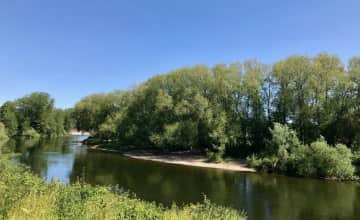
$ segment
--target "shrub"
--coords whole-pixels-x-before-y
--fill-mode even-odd
[[[260,158],[255,155],[250,155],[252,156],[247,157],[247,162],[249,165],[249,166],[254,168],[259,171],[271,172],[275,172],[278,171],[279,158],[273,156]]]
[[[208,152],[207,154],[208,162],[219,163],[223,162],[223,160],[224,152],[222,151],[218,151],[220,152]]]
[[[247,160],[250,166],[260,170],[274,172],[284,173],[292,175],[327,178],[344,179],[352,179],[354,176],[355,169],[352,164],[353,162],[357,163],[357,158],[354,159],[351,150],[344,145],[338,144],[335,146],[329,146],[323,137],[309,145],[301,145],[297,137],[295,132],[290,129],[285,125],[275,123],[274,127],[271,131],[272,135],[271,146],[266,155],[261,158],[254,156],[248,157]]]
[[[303,146],[296,151],[289,162],[294,168],[296,174],[301,176],[320,177],[326,178],[349,179],[353,177],[355,169],[352,164],[352,153],[346,146],[339,144],[334,147],[328,145],[323,139],[319,141],[314,142],[309,146]]]
[[[288,126],[277,123],[274,123],[274,128],[270,130],[270,131],[272,135],[272,140],[270,141],[270,145],[269,154],[272,155],[276,155],[280,160],[282,159],[286,160],[289,156],[290,153],[300,145],[296,132],[290,129]]]
[[[262,159],[255,155],[255,154],[251,154],[253,155],[247,157],[246,160],[249,166],[257,169],[261,166],[262,162]]]

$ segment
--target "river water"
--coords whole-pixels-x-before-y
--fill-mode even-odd
[[[180,205],[191,202],[201,202],[205,195],[214,203],[246,211],[249,219],[274,219],[278,220],[287,219],[295,220],[300,219],[308,220],[335,219],[360,219],[360,184],[352,182],[341,182],[312,179],[287,177],[274,174],[244,173],[203,168],[187,167],[126,158],[118,154],[98,152],[88,152],[86,147],[77,142],[86,137],[80,136],[37,141],[11,140],[4,150],[22,153],[15,160],[31,167],[34,172],[46,180],[58,179],[64,183],[77,181],[81,178],[92,185],[117,185],[136,194],[141,199],[169,205],[175,202]]]

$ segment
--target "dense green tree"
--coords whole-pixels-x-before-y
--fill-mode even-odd
[[[18,130],[18,120],[16,114],[16,107],[15,103],[8,101],[3,104],[0,109],[0,122],[2,122],[5,126],[7,128],[8,136],[11,137],[17,134]]]
[[[283,61],[278,62],[274,66],[273,72],[277,83],[278,83],[279,87],[278,95],[276,104],[277,111],[276,109],[277,120],[281,123],[291,124],[291,127],[295,129],[298,133],[302,142],[306,143],[312,140],[310,138],[312,128],[311,115],[311,105],[312,99],[311,82],[314,70],[310,58],[305,56],[292,56]]]
[[[244,63],[244,73],[243,77],[241,90],[242,96],[242,110],[240,115],[241,119],[240,126],[242,127],[243,143],[245,145],[249,145],[251,148],[250,152],[258,152],[260,148],[263,148],[265,143],[264,142],[268,132],[265,111],[265,105],[264,100],[261,95],[262,94],[264,79],[266,76],[267,67],[263,64],[256,61],[248,61]]]
[[[269,147],[268,153],[271,154],[275,154],[278,158],[283,159],[287,159],[289,156],[294,150],[295,149],[300,146],[300,142],[295,131],[291,130],[288,126],[277,123],[275,123],[273,129],[270,129],[272,138],[271,144],[270,142]]]
[[[16,106],[20,121],[28,121],[31,128],[35,129],[38,133],[43,134],[51,134],[51,126],[53,122],[52,118],[52,114],[54,110],[54,100],[50,98],[49,94],[37,92],[38,93],[33,93],[28,96],[21,98],[16,101]]]
[[[349,61],[348,71],[351,81],[351,95],[352,101],[351,106],[349,110],[351,114],[350,118],[351,122],[355,125],[353,129],[356,131],[354,132],[353,130],[353,138],[351,144],[354,149],[359,150],[360,150],[360,131],[359,133],[360,125],[360,57],[354,57]]]
[[[64,120],[65,114],[62,110],[54,108],[54,101],[48,93],[36,92],[18,99],[13,102],[7,102],[2,105],[0,109],[0,121],[3,122],[8,131],[9,136],[15,136],[15,135],[31,137],[37,137],[41,135],[46,136],[52,136],[63,135],[65,134],[64,125]]]
[[[116,112],[122,105],[121,100],[122,92],[117,91],[112,93],[106,94],[96,94],[86,97],[77,103],[72,111],[72,115],[75,120],[76,125],[75,125],[78,130],[87,131],[97,131],[99,127],[107,118],[109,116]]]
[[[63,110],[64,124],[64,130],[67,131],[72,130],[70,129],[75,129],[76,127],[75,123],[76,123],[74,118],[73,115],[73,109],[65,109],[67,110]]]
[[[5,128],[4,123],[3,125],[0,121],[0,148],[8,139],[7,132]]]

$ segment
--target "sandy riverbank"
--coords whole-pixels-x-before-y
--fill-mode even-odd
[[[76,136],[83,135],[89,136],[91,134],[89,132],[85,132],[74,130],[70,130],[69,133],[71,135],[72,135]]]
[[[255,169],[247,167],[246,161],[234,160],[227,160],[222,163],[211,163],[207,162],[207,157],[200,155],[195,155],[187,153],[182,153],[160,154],[155,154],[147,152],[142,151],[138,151],[124,152],[109,149],[99,148],[97,146],[89,147],[90,150],[115,153],[120,153],[125,156],[136,159],[146,160],[159,162],[171,164],[175,164],[187,166],[210,168],[218,169],[235,171],[244,172],[255,172]]]

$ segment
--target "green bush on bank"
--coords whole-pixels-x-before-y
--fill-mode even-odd
[[[303,146],[296,151],[293,156],[289,162],[294,168],[293,168],[298,175],[302,176],[319,177],[328,178],[347,179],[351,179],[354,175],[355,169],[352,164],[352,153],[346,146],[339,144],[333,147],[328,145],[325,140],[321,140],[312,143],[308,146]]]
[[[46,184],[44,181],[30,173],[27,169],[10,164],[9,160],[0,159],[0,219],[67,219],[155,219],[201,219],[245,219],[244,215],[232,209],[214,205],[206,200],[201,204],[191,204],[183,207],[179,207],[174,205],[170,208],[165,208],[154,203],[146,202],[125,194],[114,194],[109,187],[95,187],[85,184],[78,183],[70,185],[64,185],[57,182]]]
[[[282,173],[293,175],[309,177],[331,178],[344,180],[349,179],[353,179],[355,174],[355,168],[353,165],[354,157],[350,149],[348,149],[345,145],[339,144],[335,146],[331,146],[322,138],[308,145],[300,144],[295,132],[290,129],[285,125],[275,123],[274,127],[271,131],[272,134],[271,147],[265,155],[261,156],[257,156],[253,155],[247,158],[249,165],[260,170]]]
[[[220,152],[208,152],[207,154],[208,162],[218,163],[222,163],[224,161],[223,156],[224,156],[224,152],[222,151],[218,151]]]

